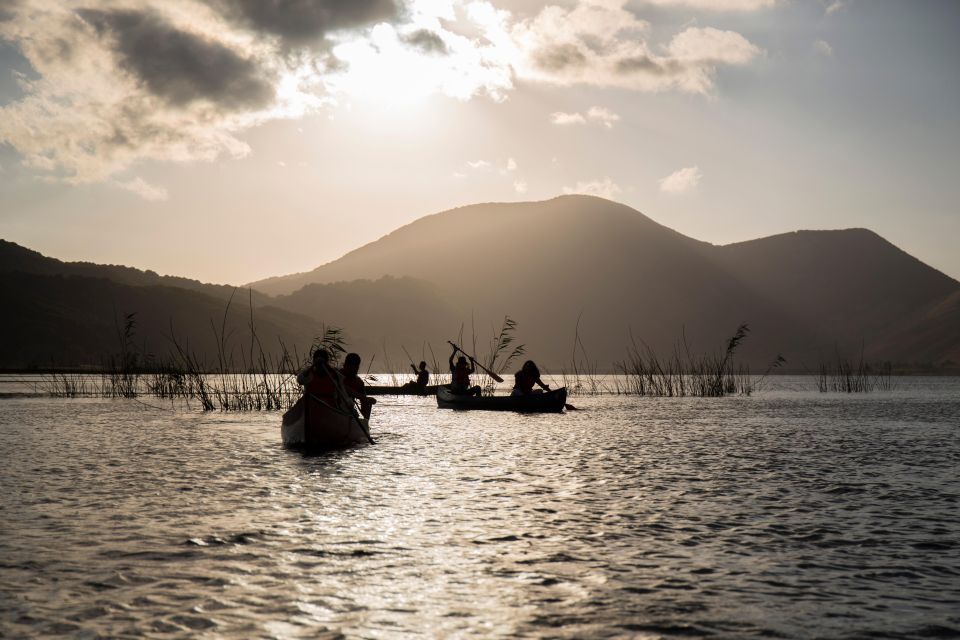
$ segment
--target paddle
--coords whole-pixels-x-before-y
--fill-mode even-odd
[[[401,347],[408,359],[411,367],[413,368],[415,375],[418,373],[417,367],[415,365],[413,361],[413,359],[409,353],[402,344]]]
[[[327,374],[331,379],[341,399],[346,405],[350,414],[357,422],[370,444],[375,444],[370,434],[368,429],[358,414],[354,401],[346,392],[342,384],[339,373],[331,369],[328,364],[322,364]]]
[[[473,357],[457,345],[451,341],[447,342],[456,350],[462,353],[471,360],[474,364],[480,368],[498,383],[502,383],[504,381],[502,377],[484,366]]]

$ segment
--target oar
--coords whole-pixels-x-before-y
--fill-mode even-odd
[[[410,363],[410,365],[414,370],[415,374],[417,372],[417,368],[413,361],[413,359],[409,353],[402,344],[401,347],[408,359]]]
[[[358,414],[354,401],[346,392],[342,384],[338,373],[332,370],[329,365],[323,364],[324,367],[339,394],[342,401],[347,405],[349,413],[357,422],[371,445],[375,443],[363,421]]]
[[[502,377],[484,366],[473,357],[457,345],[451,341],[448,341],[449,344],[469,358],[475,365],[479,367],[498,383],[502,383],[504,381]]]

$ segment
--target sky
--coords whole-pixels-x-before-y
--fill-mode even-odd
[[[540,200],[566,193],[589,193],[629,204],[658,222],[697,239],[724,244],[800,229],[867,227],[932,266],[960,280],[960,38],[960,3],[946,0],[578,0],[548,4],[521,0],[0,0],[0,237],[62,259],[126,265],[208,281],[237,284],[314,268],[422,216],[477,202]]]

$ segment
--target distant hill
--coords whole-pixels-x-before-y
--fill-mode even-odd
[[[960,361],[960,283],[910,256],[869,230],[799,231],[720,247],[684,236],[621,204],[590,196],[565,196],[542,202],[472,205],[424,217],[312,271],[255,282],[252,304],[259,336],[268,351],[279,350],[280,341],[304,349],[324,324],[344,327],[350,346],[377,370],[389,360],[398,368],[406,367],[405,346],[414,358],[446,360],[446,340],[461,338],[481,354],[507,314],[519,323],[516,338],[538,362],[555,372],[587,358],[605,370],[624,357],[631,341],[665,355],[672,351],[683,334],[691,351],[718,350],[741,322],[749,323],[752,332],[738,353],[756,372],[781,353],[792,370],[810,370],[839,353],[856,357],[862,348],[868,359],[937,366]],[[170,321],[193,348],[209,357],[215,350],[212,325],[220,324],[229,298],[235,294],[227,320],[238,346],[248,340],[250,302],[247,291],[118,266],[63,262],[0,240],[0,292],[9,311],[0,318],[0,367],[98,362],[116,348],[116,325],[125,313],[138,312],[138,338],[155,354],[170,348]]]
[[[199,281],[181,277],[160,275],[152,271],[117,265],[105,265],[86,262],[66,262],[42,255],[38,252],[5,240],[0,240],[0,273],[11,273],[16,272],[40,275],[77,276],[107,279],[117,283],[138,286],[168,286],[200,292],[226,300],[235,292],[236,286],[203,283]],[[255,304],[263,304],[268,298],[255,290],[254,297]]]
[[[575,322],[581,317],[580,334],[592,358],[606,366],[622,357],[631,332],[661,353],[669,351],[684,328],[693,349],[717,348],[742,320],[749,323],[753,331],[742,354],[757,367],[781,353],[797,367],[812,367],[838,350],[851,353],[864,344],[871,358],[940,362],[960,343],[960,330],[927,316],[960,288],[960,284],[867,230],[803,231],[719,247],[683,236],[626,206],[591,196],[565,196],[542,202],[474,205],[426,216],[311,272],[272,278],[250,285],[264,293],[289,295],[305,286],[394,276],[432,283],[451,309],[475,316],[483,338],[505,313],[520,321],[519,339],[529,345],[529,353],[556,366],[571,362]],[[379,332],[389,332],[391,306],[384,303]],[[909,347],[898,342],[897,331],[915,337]],[[425,327],[420,339],[433,341],[441,338]]]
[[[0,368],[53,368],[102,365],[119,350],[118,332],[124,325],[126,314],[135,313],[134,342],[138,351],[163,359],[174,350],[173,336],[202,362],[213,366],[217,357],[217,342],[214,331],[226,326],[227,350],[238,366],[250,351],[250,308],[246,297],[240,293],[228,309],[224,299],[188,289],[159,285],[133,286],[102,278],[9,272],[0,272],[0,289],[5,311],[0,316]],[[277,308],[255,307],[254,318],[256,329],[266,354],[279,358],[282,341],[291,350],[305,351],[319,331],[319,322]]]

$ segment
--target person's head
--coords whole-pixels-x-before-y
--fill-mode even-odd
[[[318,367],[324,365],[328,365],[329,361],[329,354],[326,349],[321,348],[317,348],[313,353],[313,364]]]
[[[419,369],[421,370],[425,370],[426,368],[426,363],[425,361],[421,361],[419,364]]]
[[[466,357],[461,355],[458,359],[456,364],[458,365],[456,366],[467,366],[467,362]]]
[[[344,360],[343,369],[346,374],[351,375],[355,375],[358,373],[361,361],[361,357],[356,353],[350,353],[347,354]]]
[[[538,368],[532,360],[529,360],[523,363],[522,370],[532,373],[539,373]]]

